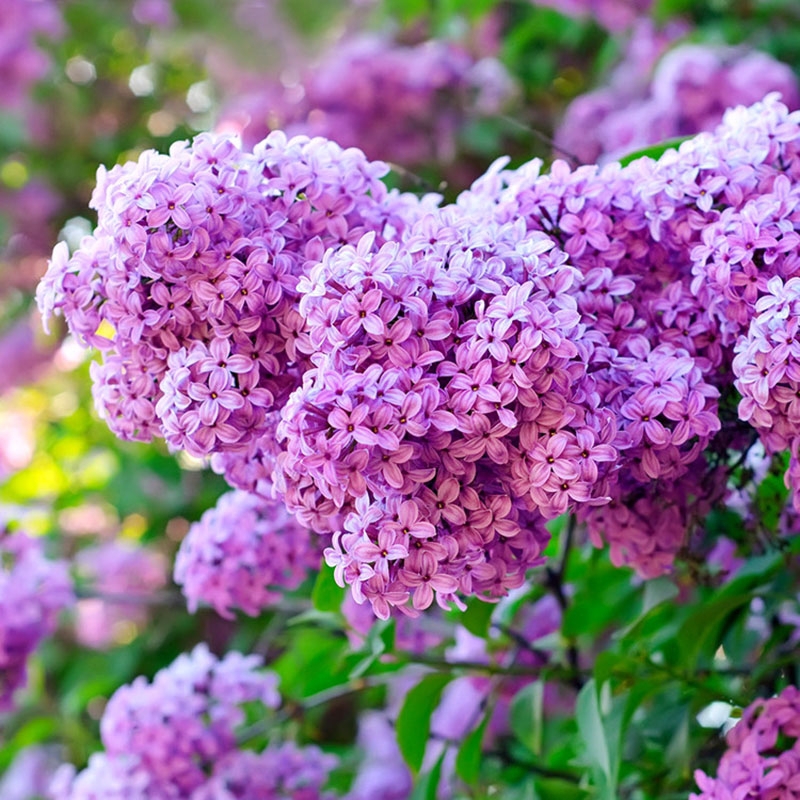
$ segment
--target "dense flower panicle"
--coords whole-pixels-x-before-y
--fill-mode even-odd
[[[762,52],[697,44],[681,44],[663,54],[674,38],[682,33],[680,29],[656,35],[645,27],[637,27],[624,58],[610,77],[609,85],[580,96],[571,103],[555,135],[556,146],[588,163],[609,160],[662,141],[712,130],[719,124],[727,108],[755,103],[771,92],[779,92],[790,107],[795,108],[800,104],[800,86],[790,67]],[[655,57],[642,64],[641,44],[664,55],[656,62]],[[631,80],[632,75],[652,75],[649,82]]]
[[[742,718],[727,735],[728,749],[722,757],[715,779],[700,770],[695,771],[695,779],[701,792],[690,794],[690,800],[727,800],[731,798],[757,797],[766,800],[793,800],[800,795],[800,692],[795,686],[788,686],[776,697],[757,700],[745,709]]]
[[[121,631],[129,632],[131,626],[143,626],[148,620],[145,598],[164,587],[167,581],[167,565],[165,556],[155,550],[121,540],[115,540],[80,550],[74,561],[77,574],[89,581],[92,589],[102,596],[78,600],[76,611],[76,637],[85,647],[104,648],[113,643]]]
[[[420,610],[455,593],[497,595],[520,581],[525,570],[538,561],[546,536],[541,524],[581,502],[605,502],[598,476],[616,458],[614,417],[598,409],[586,366],[595,343],[585,335],[574,295],[577,273],[547,237],[516,222],[481,223],[478,199],[467,199],[463,206],[427,216],[408,228],[402,244],[388,243],[375,252],[371,236],[326,256],[301,283],[300,313],[307,318],[314,365],[284,409],[278,432],[287,448],[278,458],[277,485],[292,508],[314,528],[308,503],[322,497],[347,515],[328,557],[339,578],[370,599],[379,616],[398,605]]]
[[[211,654],[205,645],[198,645],[191,654],[180,656],[173,664],[157,673],[151,684],[141,677],[117,690],[108,703],[101,721],[101,738],[106,752],[94,756],[87,769],[77,775],[67,767],[57,779],[57,800],[89,800],[95,790],[101,798],[189,798],[194,790],[204,785],[209,772],[220,759],[236,750],[235,730],[244,720],[243,703],[257,701],[274,708],[279,702],[274,674],[256,671],[260,664],[259,657],[230,653],[220,660]]]
[[[52,634],[56,627],[59,613],[74,601],[72,585],[65,562],[46,560],[40,542],[21,532],[11,532],[4,521],[0,530],[0,712],[11,709],[15,692],[25,685],[27,660],[43,638]]]
[[[584,351],[591,377],[593,404],[609,415],[603,423],[585,427],[579,432],[583,474],[593,480],[595,493],[615,499],[612,508],[595,508],[579,503],[579,514],[589,521],[594,543],[614,542],[614,561],[631,565],[648,577],[667,571],[686,536],[689,518],[676,490],[662,490],[655,480],[673,486],[700,456],[720,429],[717,407],[719,388],[729,384],[720,371],[731,359],[724,354],[716,321],[690,290],[690,276],[676,268],[682,262],[654,237],[643,214],[637,212],[635,193],[639,165],[571,168],[556,161],[549,175],[541,175],[535,162],[514,171],[503,171],[501,163],[459,201],[469,206],[488,195],[498,199],[492,211],[498,219],[524,219],[527,230],[544,235],[569,254],[570,264],[579,271],[572,290],[588,344]],[[535,482],[543,461],[555,466],[567,445],[561,433],[529,455],[522,476]],[[629,509],[649,495],[660,497],[656,516],[642,506],[640,523]]]
[[[191,654],[180,656],[173,664],[157,673],[150,684],[142,677],[119,689],[110,699],[101,720],[101,738],[106,751],[90,756],[88,767],[78,774],[71,765],[63,765],[56,773],[49,789],[52,800],[302,800],[329,800],[332,796],[321,789],[338,760],[314,747],[301,748],[292,743],[271,746],[259,753],[237,749],[235,734],[245,719],[243,703],[259,702],[272,709],[281,702],[276,690],[277,678],[272,673],[260,671],[261,659],[232,652],[218,660],[205,645],[198,645]]]
[[[280,598],[283,590],[296,588],[321,561],[321,551],[308,530],[287,513],[285,506],[280,500],[269,500],[240,490],[222,495],[215,508],[205,512],[200,521],[193,524],[182,543],[175,562],[175,579],[187,597],[190,611],[194,612],[200,602],[211,605],[223,616],[232,617],[232,609],[239,609],[250,615],[256,615]]]
[[[202,134],[191,144],[177,143],[166,156],[147,151],[137,162],[100,171],[92,204],[98,211],[98,227],[71,258],[65,244],[58,245],[37,296],[45,321],[55,310],[63,314],[78,340],[106,351],[104,363],[94,369],[96,404],[115,432],[124,438],[147,440],[158,432],[175,446],[203,456],[236,444],[244,448],[261,433],[266,411],[279,407],[299,381],[304,362],[295,344],[303,337],[303,322],[296,313],[297,283],[308,263],[317,260],[326,249],[359,239],[365,231],[396,233],[419,202],[386,190],[380,179],[388,167],[367,161],[359,150],[345,150],[328,141],[298,137],[289,140],[277,131],[250,153],[241,150],[232,140]]]
[[[222,110],[217,126],[220,130],[240,132],[246,144],[257,142],[277,127],[292,135],[300,134],[330,138],[347,147],[359,147],[368,157],[386,159],[410,168],[428,163],[449,164],[456,159],[459,134],[470,117],[495,115],[508,103],[515,89],[512,79],[500,62],[488,57],[478,61],[460,45],[436,39],[408,46],[377,35],[363,34],[338,42],[318,63],[299,76],[298,82],[288,86],[257,75],[250,90],[233,97]]]

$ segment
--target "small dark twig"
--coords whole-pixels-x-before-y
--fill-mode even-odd
[[[546,568],[546,586],[553,594],[556,599],[563,614],[568,609],[569,601],[564,590],[564,581],[577,522],[575,516],[571,515],[567,524],[567,529],[562,550],[560,562],[557,569]],[[572,675],[571,685],[579,691],[585,685],[580,672],[578,651],[575,641],[571,639],[567,649],[567,659]]]

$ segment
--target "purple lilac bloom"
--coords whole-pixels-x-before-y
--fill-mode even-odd
[[[321,139],[293,138],[274,133],[251,153],[242,151],[232,140],[204,134],[189,143],[176,143],[167,156],[148,151],[135,163],[100,171],[92,204],[98,211],[98,228],[70,258],[65,243],[55,248],[49,271],[39,287],[38,299],[45,321],[55,310],[65,316],[71,331],[81,342],[104,350],[104,362],[93,369],[95,399],[101,415],[120,438],[145,440],[161,434],[173,446],[202,456],[236,446],[244,449],[268,428],[266,413],[280,406],[299,381],[308,357],[296,348],[305,331],[296,311],[298,279],[326,250],[358,239],[366,232],[398,231],[416,201],[387,191],[379,179],[388,167]]]
[[[237,751],[235,732],[245,720],[242,703],[259,702],[274,709],[281,701],[276,690],[277,679],[272,673],[256,671],[262,664],[258,656],[244,656],[233,651],[220,660],[213,656],[205,645],[198,645],[191,654],[180,656],[173,664],[157,673],[151,683],[142,677],[116,691],[108,702],[101,721],[101,738],[106,751],[92,756],[88,768],[77,774],[68,764],[61,768],[51,789],[55,800],[145,800],[190,800],[196,791],[204,787],[211,772],[221,764],[224,771]]]
[[[498,114],[514,94],[513,80],[498,61],[488,57],[478,61],[460,45],[436,39],[413,45],[402,45],[380,36],[363,34],[337,43],[315,66],[287,85],[259,76],[252,90],[230,101],[220,114],[219,129],[241,134],[246,143],[255,143],[277,127],[289,133],[332,138],[345,147],[359,147],[371,158],[383,158],[410,168],[434,161],[440,164],[452,164],[457,154],[459,134],[470,117]]]
[[[724,111],[731,106],[754,104],[770,92],[780,92],[788,106],[795,109],[800,103],[800,87],[790,67],[761,52],[696,44],[682,44],[667,52],[656,65],[642,63],[631,46],[617,69],[612,73],[608,85],[578,97],[569,106],[555,136],[557,146],[586,162],[609,160],[659,142],[714,129],[722,119]],[[664,51],[679,32],[675,31],[672,36],[652,38],[653,47]],[[651,82],[631,83],[630,75],[650,75],[652,70]],[[633,40],[641,36],[637,27]]]
[[[800,484],[800,434],[794,419],[790,298],[796,268],[794,194],[800,171],[800,119],[771,95],[752,108],[729,111],[720,127],[652,160],[573,169],[557,160],[546,175],[536,161],[508,171],[502,158],[450,207],[431,196],[418,201],[380,191],[381,167],[323,140],[287,139],[275,132],[250,155],[227,140],[204,137],[102,175],[94,200],[101,214],[98,232],[72,257],[59,245],[38,296],[45,316],[62,310],[78,338],[110,351],[96,371],[98,404],[115,431],[144,439],[156,430],[196,456],[208,455],[234,486],[269,499],[280,496],[304,527],[334,536],[326,554],[337,581],[384,619],[396,609],[415,616],[436,602],[445,607],[467,594],[494,600],[522,582],[527,568],[542,562],[547,520],[574,510],[596,544],[610,543],[614,563],[631,565],[647,578],[667,571],[707,510],[726,498],[725,459],[752,440],[751,422],[769,450],[792,448],[788,484]],[[720,424],[719,399],[730,400],[734,379],[744,394],[739,419]],[[206,190],[232,204],[217,214]],[[765,363],[776,347],[786,363]]]
[[[313,526],[310,487],[347,516],[326,556],[339,581],[350,584],[356,597],[368,597],[378,615],[386,617],[393,606],[413,612],[453,600],[456,592],[497,596],[521,581],[527,568],[538,562],[547,533],[541,524],[579,501],[592,501],[596,476],[580,471],[579,431],[596,416],[583,395],[579,316],[569,292],[572,274],[560,252],[540,234],[527,235],[521,225],[479,225],[477,214],[455,211],[429,216],[409,228],[403,245],[388,243],[375,252],[371,237],[327,255],[301,284],[300,312],[306,317],[317,364],[283,410],[278,433],[287,450],[278,457],[277,484],[292,509]],[[527,479],[526,451],[563,428],[563,441],[550,464],[546,453],[537,480]],[[614,431],[597,432],[598,459],[610,460],[600,441]],[[522,284],[507,274],[525,264]]]
[[[74,560],[76,573],[89,582],[93,592],[99,596],[79,600],[76,606],[75,629],[77,640],[85,646],[102,649],[114,643],[120,635],[128,635],[131,627],[140,628],[146,624],[148,615],[145,603],[148,596],[164,588],[167,580],[167,564],[164,556],[152,549],[122,540],[114,540],[80,550]]]
[[[11,532],[4,522],[0,534],[0,711],[11,710],[15,692],[25,685],[27,676],[26,667],[28,658],[42,640],[55,631],[59,613],[74,601],[72,585],[65,562],[46,560],[40,542],[21,532]]]
[[[703,470],[692,466],[721,427],[715,411],[720,390],[708,381],[723,358],[711,319],[688,289],[688,277],[675,267],[680,262],[654,237],[635,205],[636,164],[621,170],[618,165],[569,169],[564,162],[555,162],[549,175],[541,175],[535,162],[509,173],[500,164],[459,201],[470,204],[487,195],[496,197],[493,213],[501,219],[523,219],[529,231],[545,235],[566,252],[579,274],[566,285],[561,281],[558,290],[570,289],[586,332],[586,360],[592,369],[584,391],[590,391],[594,408],[602,408],[604,413],[575,431],[572,449],[557,425],[547,428],[547,437],[528,451],[520,477],[529,482],[536,497],[543,467],[562,470],[567,487],[569,463],[563,455],[578,452],[579,476],[612,506],[577,502],[579,516],[588,522],[594,543],[611,542],[614,562],[630,564],[648,577],[668,571],[693,519],[678,507],[686,481],[703,481]],[[659,500],[660,513],[644,505],[634,517],[628,497],[648,494]],[[673,485],[669,492],[661,485],[668,481]]]
[[[200,521],[193,524],[182,543],[175,562],[175,581],[181,586],[193,613],[201,602],[213,606],[222,616],[233,617],[232,609],[240,609],[253,617],[281,598],[283,591],[295,588],[320,564],[321,552],[309,531],[289,515],[282,501],[266,499],[239,490],[222,495],[215,508],[205,512]]]
[[[732,798],[758,797],[764,800],[792,800],[800,795],[800,692],[795,686],[788,686],[777,696],[767,699],[759,699],[746,708],[741,719],[726,736],[728,749],[722,757],[715,779],[698,769],[694,774],[700,792],[690,794],[690,800],[728,800]]]
[[[38,37],[42,35],[52,39],[61,34],[63,24],[58,4],[52,0],[6,0],[0,9],[0,108],[18,110],[25,105],[32,86],[44,77],[50,65],[50,59],[37,43]]]

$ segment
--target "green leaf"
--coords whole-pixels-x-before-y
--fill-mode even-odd
[[[596,778],[598,800],[616,800],[621,732],[625,703],[621,698],[616,702],[607,701],[608,711],[604,716],[594,680],[589,680],[579,693],[576,704],[576,720],[588,764],[592,767]]]
[[[492,614],[496,607],[496,605],[474,598],[468,602],[466,611],[458,616],[457,621],[472,634],[481,638],[486,638],[490,626]]]
[[[396,721],[396,731],[399,748],[409,768],[416,774],[421,766],[429,736],[431,716],[438,703],[445,686],[452,680],[452,675],[445,673],[433,673],[426,676],[413,688],[408,693]]]
[[[575,783],[560,779],[548,778],[536,778],[535,785],[540,800],[585,800],[589,795],[588,791]]]
[[[441,775],[442,767],[444,758],[447,752],[447,748],[445,748],[432,769],[420,777],[416,784],[409,800],[436,800],[438,787]]]
[[[673,149],[677,150],[682,143],[693,137],[687,136],[666,140],[660,143],[643,148],[626,155],[619,159],[619,162],[623,167],[640,158],[647,157],[657,160],[667,151]]]
[[[323,566],[318,575],[312,591],[312,603],[317,610],[325,612],[339,612],[345,596],[345,589],[337,584],[334,578],[334,573],[333,569]]]
[[[458,776],[469,786],[474,786],[477,781],[480,771],[482,745],[485,732],[491,712],[487,711],[480,725],[467,735],[457,753],[455,769]]]
[[[749,604],[753,597],[752,592],[730,596],[721,596],[710,602],[703,604],[690,615],[681,627],[678,634],[678,640],[682,664],[688,669],[692,669],[696,664],[702,651],[710,640],[714,651],[719,643],[719,627],[729,615],[742,607]]]
[[[544,684],[540,681],[535,681],[522,688],[514,697],[511,704],[509,715],[509,719],[511,730],[517,737],[533,754],[537,755],[541,753],[543,726],[543,698]]]
[[[371,627],[366,638],[363,649],[367,653],[350,669],[349,676],[350,680],[364,676],[387,650],[393,649],[394,639],[394,620],[376,622]]]

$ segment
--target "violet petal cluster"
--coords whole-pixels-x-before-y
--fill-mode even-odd
[[[321,561],[321,552],[310,531],[289,514],[281,500],[269,500],[241,491],[233,491],[222,496],[215,507],[205,512],[200,521],[193,524],[182,543],[176,557],[174,576],[188,600],[189,610],[194,612],[201,602],[212,606],[223,616],[233,618],[232,609],[240,609],[253,617],[281,598],[283,590],[295,589]]]
[[[72,584],[66,563],[45,558],[40,542],[21,532],[12,532],[4,525],[0,532],[0,711],[11,710],[14,694],[26,684],[28,658],[43,639],[55,632],[59,613],[74,601]]]
[[[527,569],[542,562],[549,519],[575,512],[595,544],[610,544],[613,563],[631,565],[645,578],[665,573],[711,507],[726,501],[728,464],[760,435],[768,452],[790,448],[789,486],[800,483],[793,355],[798,234],[795,197],[800,180],[800,118],[772,95],[751,108],[732,109],[715,133],[700,135],[658,159],[573,169],[557,160],[546,175],[537,160],[510,171],[502,158],[452,204],[385,193],[378,179],[383,168],[321,139],[286,139],[277,132],[247,154],[230,141],[207,136],[103,175],[94,200],[100,211],[99,231],[71,258],[59,245],[38,296],[44,313],[60,310],[80,339],[106,348],[106,362],[95,370],[95,392],[113,430],[131,438],[162,434],[172,446],[212,460],[233,486],[267,500],[279,496],[302,525],[333,538],[325,556],[338,581],[383,619],[398,610],[411,615],[473,594],[492,601],[522,583]],[[734,388],[743,396],[736,416]]]
[[[98,227],[71,258],[64,243],[56,247],[50,269],[39,288],[38,299],[45,321],[56,309],[64,314],[75,337],[104,351],[103,363],[93,365],[94,395],[99,413],[120,438],[147,441],[160,434],[173,446],[201,457],[217,451],[245,451],[266,425],[267,413],[281,406],[298,382],[304,366],[294,344],[303,327],[296,313],[297,283],[308,263],[316,261],[325,250],[401,224],[394,207],[407,209],[411,201],[387,191],[380,179],[388,167],[328,141],[299,137],[289,140],[277,131],[250,153],[241,150],[232,140],[200,134],[191,145],[178,142],[167,156],[146,151],[137,162],[100,171],[91,206],[98,210]]]
[[[727,735],[728,749],[720,761],[716,777],[712,778],[699,769],[695,773],[695,780],[701,792],[690,794],[690,800],[726,800],[750,797],[766,800],[793,800],[800,795],[800,692],[795,686],[788,686],[777,696],[767,699],[759,699],[746,708],[741,719]]]
[[[671,36],[654,36],[646,27],[638,26],[624,58],[609,78],[609,84],[577,97],[568,107],[555,135],[556,146],[586,163],[610,160],[659,142],[711,130],[719,124],[727,108],[755,103],[771,92],[780,92],[789,108],[796,108],[800,102],[800,86],[790,67],[763,52],[698,44],[681,44],[667,51]],[[642,64],[639,39],[644,39],[652,50],[663,57]],[[651,75],[648,83],[632,80],[630,75]]]
[[[324,798],[321,788],[335,760],[314,748],[302,749],[292,745],[272,747],[259,754],[238,749],[235,733],[245,720],[243,704],[257,702],[271,709],[281,702],[276,690],[277,678],[272,673],[260,671],[261,659],[232,652],[218,660],[205,645],[198,645],[191,654],[183,655],[148,682],[143,676],[113,694],[101,718],[101,738],[106,751],[92,755],[88,767],[79,773],[66,764],[57,772],[50,789],[53,800],[223,800],[280,800],[297,797]]]

